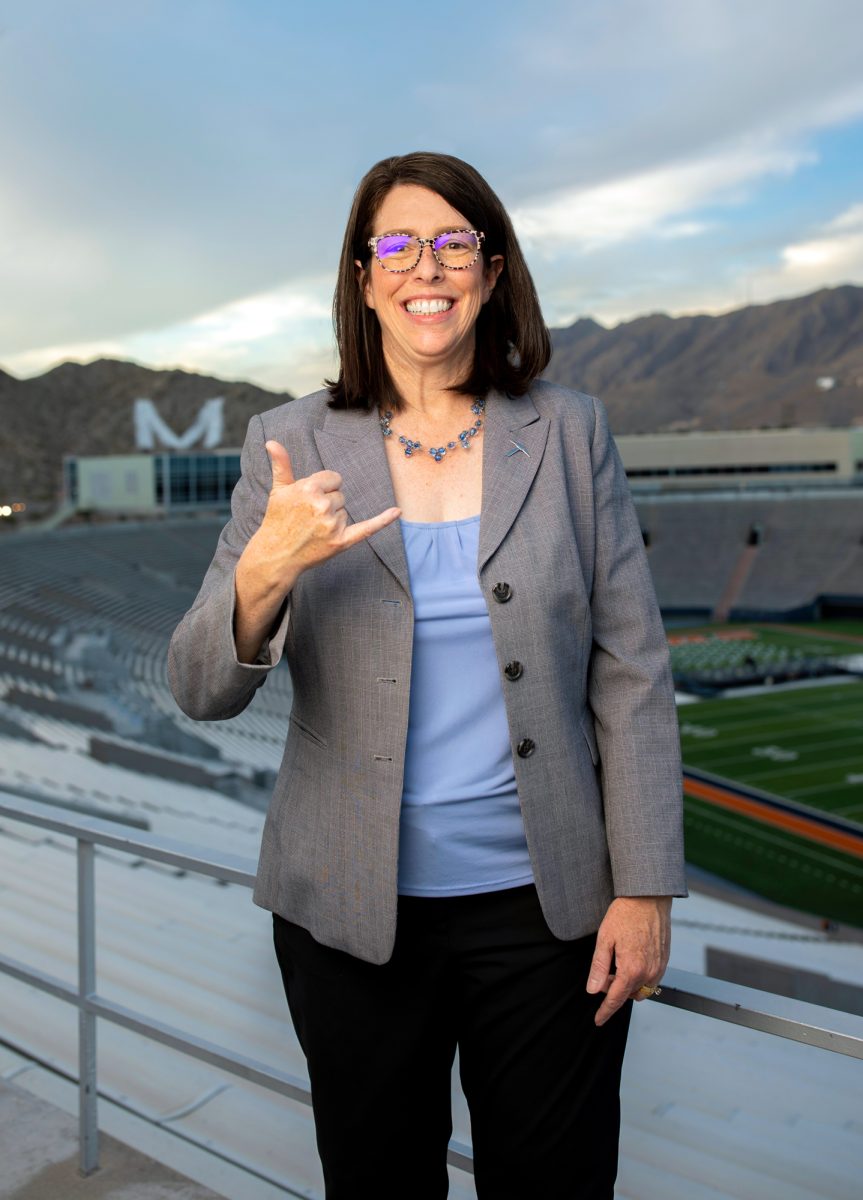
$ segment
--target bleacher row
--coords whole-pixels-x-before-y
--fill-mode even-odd
[[[758,530],[759,543],[738,593],[733,598],[732,610],[781,613],[808,605],[820,595],[863,596],[863,492],[841,495],[807,495],[745,496],[723,499],[682,496],[656,498],[636,497],[636,505],[648,542],[648,557],[661,608],[666,609],[702,609],[714,612],[748,545],[754,528]]]
[[[69,645],[82,634],[101,640],[113,671],[110,691],[116,702],[140,714],[149,712],[169,719],[180,729],[218,748],[224,760],[257,769],[275,770],[279,766],[290,706],[290,678],[287,670],[276,671],[267,684],[268,704],[251,707],[228,725],[194,722],[178,710],[167,684],[165,655],[170,634],[193,600],[211,558],[223,521],[221,517],[157,522],[125,522],[108,526],[76,526],[48,531],[29,531],[0,539],[0,694],[7,697],[5,708],[19,726],[50,744],[80,751],[86,744],[88,728],[59,717],[22,711],[7,702],[13,689],[35,691],[49,699],[83,689],[99,690],[100,678],[77,660]]]

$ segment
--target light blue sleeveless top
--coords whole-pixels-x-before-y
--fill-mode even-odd
[[[437,523],[401,522],[415,615],[408,734],[401,815],[398,888],[401,895],[440,896],[486,892],[530,883],[533,879],[516,787],[500,672],[494,649],[487,606],[476,578],[480,517]]]

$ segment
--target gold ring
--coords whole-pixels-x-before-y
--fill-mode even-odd
[[[639,987],[637,994],[645,998],[660,995],[662,990],[661,987],[644,984]]]

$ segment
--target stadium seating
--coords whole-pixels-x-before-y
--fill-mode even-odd
[[[823,594],[863,597],[863,494],[850,491],[845,494],[736,494],[723,498],[693,496],[635,497],[642,528],[649,530],[649,562],[661,607],[665,610],[701,610],[712,613],[718,605],[748,543],[753,526],[761,527],[761,537],[731,612],[779,615],[811,604]]]
[[[227,726],[194,722],[179,711],[167,686],[165,655],[170,634],[192,602],[213,552],[224,519],[213,518],[74,527],[17,534],[0,540],[0,689],[8,697],[14,688],[37,688],[48,699],[89,685],[99,691],[99,682],[74,655],[71,645],[74,636],[86,635],[107,641],[104,656],[112,673],[110,693],[130,711],[169,718],[178,727],[218,748],[223,758],[256,769],[278,769],[290,707],[291,686],[288,670],[276,671],[268,684],[268,704],[253,706]],[[19,725],[56,746],[80,749],[88,727],[17,708],[10,704],[8,710]]]

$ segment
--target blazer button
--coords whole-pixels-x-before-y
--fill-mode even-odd
[[[526,758],[533,754],[535,749],[535,744],[533,740],[529,738],[522,738],[517,745],[517,753],[519,757]]]
[[[512,661],[507,663],[504,669],[504,673],[509,680],[514,681],[520,678],[523,673],[523,667],[521,663],[517,661]]]
[[[505,582],[498,582],[493,588],[492,593],[495,600],[500,603],[505,603],[511,599],[513,591],[510,585]]]

